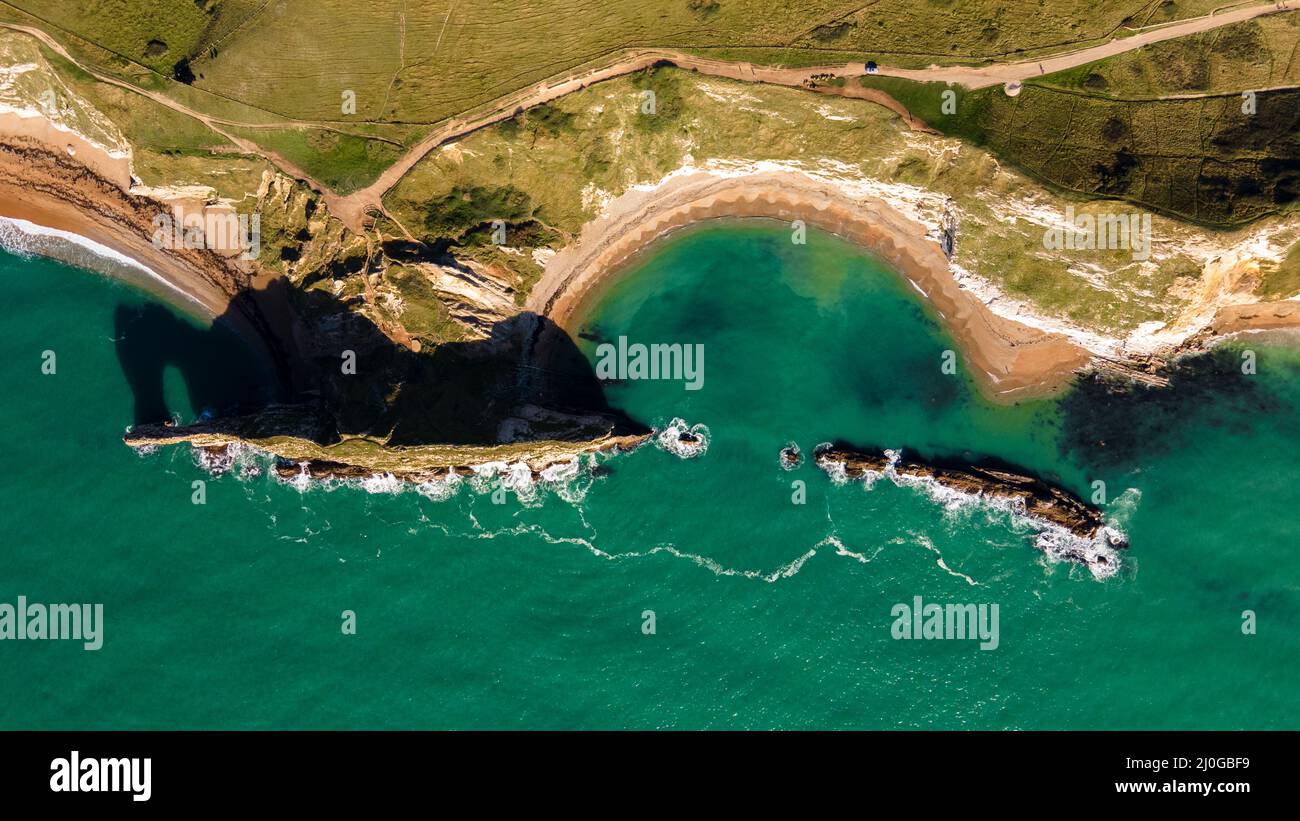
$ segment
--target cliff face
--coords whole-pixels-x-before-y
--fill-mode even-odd
[[[245,441],[319,474],[389,473],[417,481],[439,470],[499,461],[522,462],[538,469],[584,452],[639,444],[647,429],[606,408],[600,387],[567,336],[540,317],[521,314],[514,291],[489,268],[399,240],[397,228],[385,222],[361,236],[348,230],[322,206],[320,196],[305,185],[268,168],[225,196],[202,184],[131,185],[129,145],[109,174],[91,160],[109,150],[63,150],[46,131],[0,135],[0,214],[83,236],[140,263],[139,283],[186,310],[231,327],[267,361],[271,380],[263,407],[245,407],[240,414],[176,428],[166,419],[138,418],[125,440],[136,446],[186,442],[219,450]],[[158,226],[214,216],[257,217],[258,235],[246,246],[159,242]]]
[[[369,318],[364,299],[343,300],[322,289],[302,289],[276,278],[264,288],[262,300],[283,307],[288,315],[275,330],[296,353],[291,368],[261,407],[177,428],[164,419],[140,418],[124,439],[132,447],[186,442],[210,450],[245,442],[292,463],[288,471],[344,478],[382,473],[421,483],[444,471],[495,462],[525,463],[534,473],[585,452],[638,446],[649,430],[607,406],[603,391],[590,366],[568,335],[541,316],[521,313],[493,325],[489,337],[425,346]]]
[[[52,151],[46,144],[32,137],[0,136],[0,215],[28,219],[39,224],[72,231],[140,261],[211,313],[221,313],[232,296],[250,287],[255,272],[251,266],[201,248],[160,248],[153,242],[155,218],[171,217],[169,206],[152,198],[133,194],[89,169],[77,158]]]

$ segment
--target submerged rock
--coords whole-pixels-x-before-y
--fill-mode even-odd
[[[229,470],[234,464],[233,444],[219,444],[194,448],[195,460],[199,467],[216,476],[220,476]]]

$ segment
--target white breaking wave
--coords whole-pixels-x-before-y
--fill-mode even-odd
[[[865,554],[849,550],[838,537],[834,535],[829,535],[818,546],[825,544],[835,546],[837,555],[853,559],[862,564],[868,564],[873,560],[883,551],[884,547],[880,545],[869,557]]]
[[[703,568],[720,577],[738,577],[759,580],[770,583],[793,577],[801,570],[807,561],[817,554],[818,550],[827,544],[824,540],[789,562],[771,571],[748,570],[725,567],[715,560],[709,557],[681,550],[670,544],[662,544],[644,551],[617,553],[610,553],[602,550],[586,540],[576,540],[583,543],[596,555],[612,561],[643,558],[663,554],[686,560]],[[559,538],[556,542],[570,542],[575,540]],[[551,537],[543,535],[549,542]]]
[[[523,462],[510,463],[497,461],[471,467],[474,474],[470,479],[470,484],[477,494],[491,494],[500,490],[514,493],[520,503],[531,506],[537,502],[537,490],[532,469]]]
[[[814,461],[827,475],[834,485],[847,485],[851,480],[847,471],[847,463],[843,461],[831,461],[827,459],[819,459],[816,455],[824,449],[831,447],[831,443],[825,442],[818,445],[814,450]],[[870,490],[878,479],[886,476],[886,472],[864,470],[861,476],[856,479],[866,490]],[[885,450],[886,455],[890,457],[890,466],[897,462],[900,452]]]
[[[377,474],[363,478],[359,481],[360,487],[368,493],[394,495],[401,493],[406,487],[406,483],[390,473]]]
[[[1023,500],[960,491],[947,486],[930,477],[900,475],[896,469],[902,451],[885,449],[888,464],[883,472],[866,471],[862,483],[868,491],[880,477],[885,477],[897,486],[917,489],[942,506],[946,517],[954,518],[964,510],[981,509],[993,514],[1006,514],[1016,530],[1031,528],[1036,531],[1035,546],[1054,562],[1067,560],[1084,564],[1097,580],[1113,577],[1118,571],[1122,561],[1116,545],[1127,541],[1121,527],[1120,514],[1126,522],[1141,495],[1135,488],[1116,499],[1116,503],[1124,502],[1118,515],[1089,539],[1078,536],[1062,526],[1027,512]],[[845,462],[823,462],[823,469],[835,484],[845,484],[849,481]],[[966,575],[954,572],[944,564],[940,555],[939,566],[953,575],[960,576],[972,584],[977,584]],[[926,549],[934,549],[931,542]]]
[[[96,266],[96,260],[107,263],[110,270],[100,272],[111,274],[114,266],[143,274],[151,280],[182,296],[188,302],[202,307],[201,303],[148,266],[112,248],[73,232],[43,226],[20,218],[0,217],[0,248],[21,257],[48,256],[63,258],[72,247],[81,251],[85,263],[74,254],[71,261],[97,271],[104,268],[103,264]]]
[[[539,473],[543,481],[552,482],[567,482],[577,477],[581,469],[580,459],[576,456],[568,461],[556,463],[547,467]]]
[[[1128,526],[1139,505],[1142,495],[1141,491],[1136,488],[1128,488],[1108,504],[1106,510],[1106,520],[1118,530]]]
[[[566,502],[575,505],[581,503],[594,480],[594,470],[601,463],[596,454],[589,454],[586,462],[579,456],[547,466],[536,478],[527,463],[492,462],[472,467],[470,473],[459,473],[454,469],[420,482],[408,481],[388,472],[349,478],[312,478],[307,462],[299,462],[297,472],[285,477],[274,468],[283,461],[270,453],[244,443],[232,443],[220,448],[211,450],[190,446],[195,465],[216,477],[230,473],[243,482],[267,474],[280,484],[289,486],[303,494],[318,489],[327,492],[342,488],[362,491],[374,495],[399,495],[410,491],[437,503],[451,500],[465,486],[478,495],[490,495],[500,490],[515,494],[524,507],[538,507],[544,500],[543,490],[552,492]],[[159,451],[159,446],[135,446],[136,453],[145,456]]]
[[[972,586],[979,586],[981,584],[968,575],[952,569],[946,563],[941,551],[937,548],[929,537],[923,534],[911,533],[912,536],[918,545],[937,556],[936,565],[950,575],[962,579]]]
[[[674,417],[671,422],[660,431],[655,440],[660,448],[681,458],[686,459],[703,455],[707,451],[711,436],[709,428],[702,423],[691,426],[679,417]],[[681,438],[685,435],[690,438],[686,441]]]
[[[436,502],[446,501],[455,495],[464,479],[453,469],[449,469],[447,475],[442,478],[436,478],[416,485],[414,490],[422,496]]]

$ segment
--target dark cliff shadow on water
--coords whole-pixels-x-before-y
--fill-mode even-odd
[[[435,444],[485,445],[534,439],[588,438],[608,433],[631,434],[649,430],[610,406],[591,365],[566,332],[545,317],[527,311],[493,325],[487,338],[422,345],[420,351],[395,340],[355,307],[321,289],[301,290],[276,279],[265,289],[240,295],[209,329],[198,328],[160,305],[117,307],[118,360],[135,396],[135,424],[151,428],[173,417],[163,395],[164,373],[174,367],[185,383],[192,405],[217,417],[191,427],[230,431],[245,436],[295,435],[328,444],[350,435],[366,435],[396,447]],[[242,346],[234,331],[253,344]]]
[[[277,378],[265,359],[226,324],[219,322],[205,329],[159,303],[149,302],[142,305],[118,305],[114,312],[114,335],[117,358],[134,397],[133,424],[155,423],[189,415],[190,408],[174,407],[168,403],[164,388],[167,370],[174,369],[182,379],[193,413],[202,416],[230,415],[255,411],[280,397]]]

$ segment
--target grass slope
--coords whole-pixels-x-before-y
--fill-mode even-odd
[[[1300,89],[1258,92],[1254,113],[1245,112],[1241,95],[1231,93],[1192,99],[1122,100],[1066,88],[1056,76],[1025,84],[1018,96],[1010,97],[998,87],[971,92],[892,78],[862,78],[862,84],[888,92],[933,127],[977,144],[1054,187],[1086,196],[1120,199],[1211,227],[1232,228],[1294,207],[1300,195]],[[943,108],[944,93],[952,91],[956,110]]]
[[[661,47],[786,63],[837,61],[868,54],[907,64],[1000,59],[1072,47],[1122,34],[1129,27],[1205,14],[1218,4],[1213,0],[1000,0],[882,0],[866,5],[856,0],[656,0],[503,0],[408,2],[401,0],[265,0],[88,0],[76,4],[53,0],[8,0],[11,4],[126,58],[167,74],[181,57],[190,58],[198,87],[283,116],[320,121],[348,121],[341,111],[341,93],[351,89],[357,96],[357,120],[433,123],[555,74],[628,48]],[[151,42],[166,43],[166,52],[158,55]]]

